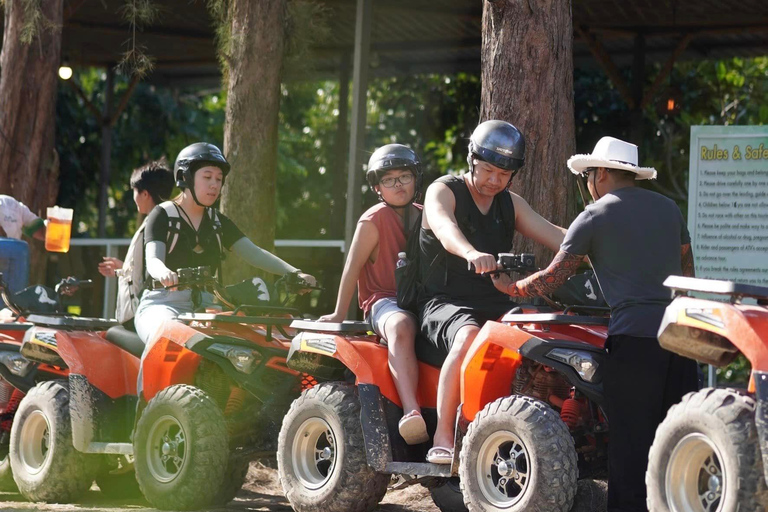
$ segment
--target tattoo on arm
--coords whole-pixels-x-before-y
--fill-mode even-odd
[[[692,249],[690,244],[685,244],[681,246],[681,264],[682,268],[683,276],[688,277],[695,277],[694,261],[693,256]]]
[[[546,295],[552,292],[566,282],[568,278],[575,274],[580,265],[584,259],[584,255],[576,255],[570,254],[561,250],[557,254],[550,265],[544,270],[536,273],[523,280],[517,282],[515,286],[516,290],[515,296],[537,296]]]

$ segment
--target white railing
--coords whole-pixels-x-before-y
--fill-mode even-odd
[[[104,238],[71,238],[70,246],[88,247],[101,246],[106,247],[106,256],[114,257],[118,257],[118,248],[122,246],[128,246],[130,243],[130,239]],[[345,240],[306,240],[284,239],[282,240],[275,240],[275,247],[335,248],[338,248],[343,254],[345,251]],[[102,315],[105,319],[114,317],[116,300],[117,281],[115,277],[105,279]]]

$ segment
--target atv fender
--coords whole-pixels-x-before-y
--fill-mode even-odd
[[[150,342],[152,346],[144,355],[142,370],[142,399],[147,403],[160,391],[172,385],[181,384],[187,384],[194,385],[194,377],[202,357],[186,347],[187,343],[193,344],[208,337],[196,330],[182,323],[174,321],[165,321],[159,329],[154,339]]]
[[[661,347],[686,357],[717,366],[727,365],[735,359],[739,351],[743,352],[752,365],[753,370],[768,372],[768,345],[763,338],[768,339],[768,321],[764,307],[742,304],[737,307],[726,303],[697,299],[689,297],[677,297],[666,309],[658,334]]]
[[[71,374],[83,375],[92,385],[113,399],[128,395],[135,395],[139,363],[139,359],[115,346],[103,338],[104,333],[88,331],[63,331],[38,327],[34,327],[28,331],[21,349],[21,354],[32,360],[58,366],[66,366]],[[59,362],[40,360],[35,354],[53,358],[59,358]]]
[[[388,366],[388,351],[386,347],[376,342],[374,336],[363,336],[351,339],[328,332],[316,332],[304,331],[293,338],[287,361],[290,368],[321,378],[332,380],[344,380],[344,374],[347,370],[354,374],[356,385],[370,384],[378,387],[381,395],[401,408],[402,406]],[[419,361],[419,381],[418,398],[421,406],[427,408],[436,408],[436,397],[439,369]]]
[[[516,327],[488,320],[482,328],[471,345],[463,361],[461,375],[461,392],[462,402],[461,411],[464,418],[469,421],[474,420],[475,416],[488,403],[502,397],[510,395],[515,374],[522,361],[522,357],[519,352],[520,347],[531,338],[529,334]]]

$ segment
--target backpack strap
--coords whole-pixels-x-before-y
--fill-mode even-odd
[[[182,225],[182,219],[177,205],[171,201],[166,201],[160,204],[160,205],[166,213],[168,218],[168,226],[166,243],[167,247],[166,254],[171,253],[177,244]]]
[[[225,254],[222,241],[223,231],[222,225],[218,215],[218,211],[214,208],[206,208],[213,226],[213,230],[217,240],[219,252],[219,257],[216,272],[216,276],[220,284],[222,284],[223,275],[222,266],[223,261],[225,258]]]

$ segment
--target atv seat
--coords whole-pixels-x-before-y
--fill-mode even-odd
[[[736,283],[728,281],[694,278],[678,276],[670,276],[663,282],[664,286],[671,289],[676,292],[696,292],[725,295],[730,295],[737,299],[746,297],[764,300],[768,299],[768,287]]]
[[[110,327],[105,336],[108,341],[138,358],[141,357],[145,347],[145,345],[136,333],[127,329],[121,325]]]
[[[302,331],[325,332],[343,333],[347,334],[356,333],[365,333],[374,330],[369,322],[353,321],[344,321],[340,323],[323,322],[302,320],[294,320],[289,327]]]

